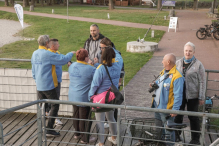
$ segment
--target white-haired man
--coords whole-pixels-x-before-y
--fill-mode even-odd
[[[38,99],[49,99],[58,100],[58,97],[55,89],[58,85],[57,75],[53,73],[55,73],[55,67],[51,67],[54,65],[63,65],[68,63],[71,59],[73,55],[74,51],[67,53],[69,54],[63,55],[53,53],[47,50],[49,46],[49,36],[47,35],[40,35],[38,39],[39,48],[35,51],[33,52],[31,60],[32,66],[32,74],[34,81],[35,79],[37,90],[37,95]],[[60,133],[56,132],[53,127],[55,119],[53,118],[49,118],[48,120],[47,127],[48,129],[46,135],[49,136],[60,136]],[[56,117],[59,109],[59,104],[51,104],[51,107],[50,116],[55,117]]]

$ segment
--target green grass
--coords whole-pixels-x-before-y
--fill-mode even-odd
[[[34,50],[38,49],[38,45],[36,40],[38,36],[44,34],[48,34],[51,38],[55,38],[59,39],[60,46],[59,50],[62,54],[66,54],[70,51],[75,51],[82,47],[83,47],[84,43],[89,36],[89,28],[92,23],[87,22],[73,21],[66,22],[66,20],[60,19],[48,18],[36,16],[24,15],[24,21],[32,26],[30,26],[24,30],[24,37],[35,38],[35,40],[31,41],[20,41],[6,45],[0,48],[0,58],[30,59]],[[100,32],[104,35],[110,38],[114,43],[116,47],[122,54],[124,61],[126,74],[125,83],[127,84],[146,62],[151,58],[153,53],[134,53],[126,52],[126,46],[127,42],[137,40],[139,36],[142,38],[147,30],[148,29],[142,29],[123,27],[102,24],[98,24],[100,28]],[[28,63],[14,62],[5,61],[0,61],[0,68],[26,68],[30,69],[32,64]],[[159,42],[163,35],[165,31],[159,31],[155,30],[155,38],[145,37],[147,41]],[[16,14],[12,13],[4,12],[0,11],[0,19],[4,19],[17,20]],[[63,70],[67,72],[67,66],[63,66]],[[72,59],[72,62],[76,60],[75,55]],[[17,34],[21,35],[22,31]]]
[[[110,15],[110,20],[116,20],[120,21],[131,22],[147,24],[152,24],[153,21],[158,11],[154,10],[140,10],[120,9],[108,10],[108,7],[88,6],[82,6],[72,5],[74,6],[69,6],[69,16],[73,16],[90,18],[103,19],[108,19],[107,14],[108,12]],[[56,14],[65,15],[66,17],[67,13],[67,7],[65,6],[60,5],[46,6],[42,7],[38,3],[34,9],[34,12],[46,13],[50,14],[52,13],[52,9],[54,9],[55,13]],[[169,22],[168,20],[164,20],[164,15],[168,17],[168,12],[164,11],[163,11],[159,13],[158,17],[154,23],[154,25],[168,26]],[[29,11],[29,7],[25,7],[23,11]],[[2,6],[2,1],[1,4]]]

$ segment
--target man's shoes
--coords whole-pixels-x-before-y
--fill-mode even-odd
[[[104,128],[109,128],[109,124],[108,123],[104,123]]]
[[[46,136],[51,137],[56,137],[60,136],[60,133],[53,130],[47,130],[46,135]]]
[[[108,141],[112,142],[115,146],[117,143],[116,139],[113,140],[112,137],[108,137]]]
[[[63,124],[59,119],[55,119],[55,125],[59,126],[63,126]]]
[[[96,137],[90,137],[89,142],[90,143],[92,143],[96,141]],[[87,142],[86,142],[82,140],[81,139],[80,143],[85,144],[87,144]]]
[[[189,144],[193,144],[200,145],[200,141],[198,140],[194,140],[192,139]]]

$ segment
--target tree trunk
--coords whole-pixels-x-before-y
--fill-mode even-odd
[[[63,0],[64,7],[65,6],[67,6],[67,0]]]
[[[194,0],[193,6],[193,10],[196,10],[197,8],[197,0]]]
[[[109,0],[109,10],[113,10],[114,8],[113,0]]]
[[[162,5],[162,0],[158,0],[157,3],[157,10],[160,10]]]
[[[44,6],[44,0],[41,0],[41,6]]]
[[[35,8],[35,0],[31,0],[31,6],[32,4]]]
[[[5,6],[9,6],[8,0],[5,0]]]
[[[83,0],[80,0],[80,4],[83,4]]]
[[[39,0],[37,0],[37,3],[39,3]]]
[[[139,0],[139,6],[143,5],[142,4],[142,0]]]
[[[25,0],[27,1],[27,6],[31,6],[29,4],[29,0]]]
[[[23,0],[23,7],[26,7],[27,5],[27,1],[25,0]]]
[[[13,7],[14,5],[14,0],[10,0],[10,3]]]
[[[50,0],[46,0],[47,6],[51,5],[50,4]]]

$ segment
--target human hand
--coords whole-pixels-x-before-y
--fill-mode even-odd
[[[176,117],[178,115],[176,114],[171,114],[170,113],[171,117]]]
[[[204,100],[199,100],[199,105],[203,105],[204,104]]]
[[[98,58],[95,57],[94,60],[94,64],[98,63]]]
[[[77,52],[74,51],[70,51],[74,54]]]
[[[91,61],[89,58],[88,63],[89,64],[93,65],[92,59]]]
[[[67,64],[68,68],[72,63],[70,60]]]

